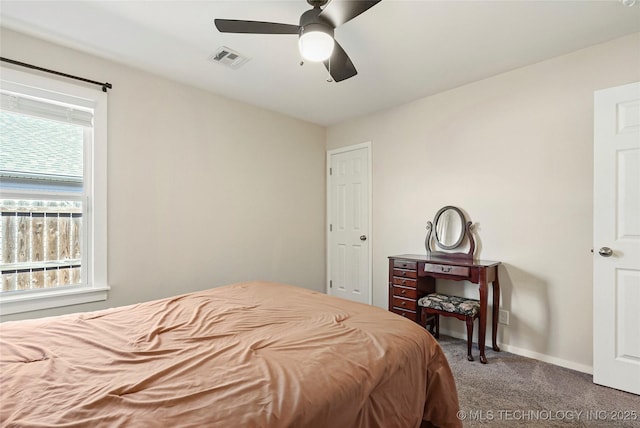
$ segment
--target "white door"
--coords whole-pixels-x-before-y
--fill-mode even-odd
[[[327,259],[328,263],[327,288],[328,294],[364,303],[371,304],[371,262],[370,247],[371,243],[370,230],[370,143],[329,151],[327,155],[328,173],[327,187],[328,239],[328,250]]]
[[[594,328],[594,344],[593,379],[595,383],[634,393],[640,395],[640,82],[595,92],[594,119],[594,282],[593,292]]]

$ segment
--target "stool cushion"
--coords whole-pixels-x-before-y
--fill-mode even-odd
[[[444,312],[457,313],[462,315],[474,317],[479,313],[480,307],[479,300],[472,299],[455,296],[434,293],[421,298],[418,302],[419,306],[430,308]]]

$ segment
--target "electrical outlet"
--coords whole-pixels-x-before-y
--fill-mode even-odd
[[[500,324],[509,325],[509,311],[505,310],[499,310],[499,319],[498,321]]]

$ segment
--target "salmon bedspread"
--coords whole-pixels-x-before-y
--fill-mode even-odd
[[[292,286],[265,282],[253,282],[232,285],[134,305],[86,313],[0,324],[0,422],[5,427],[308,427],[328,428],[377,427],[461,426],[456,416],[458,401],[454,380],[442,350],[428,332],[415,323],[384,310]]]

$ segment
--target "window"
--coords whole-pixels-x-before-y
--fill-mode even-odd
[[[106,278],[106,94],[95,89],[78,86],[45,77],[3,69],[1,73],[0,90],[0,313],[9,314],[106,299],[107,287]]]

